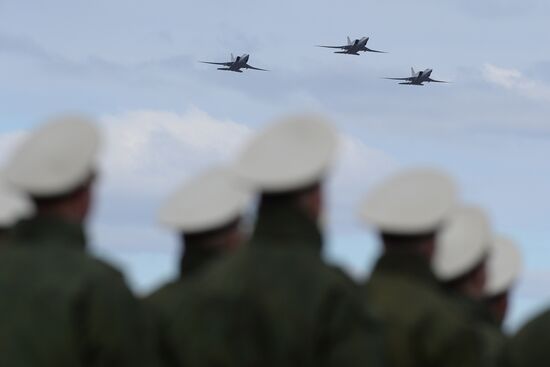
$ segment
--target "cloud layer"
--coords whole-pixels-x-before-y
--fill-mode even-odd
[[[485,64],[483,68],[483,77],[489,82],[495,85],[514,92],[525,97],[540,101],[549,102],[550,100],[550,85],[528,78],[519,70],[500,67],[490,64]]]

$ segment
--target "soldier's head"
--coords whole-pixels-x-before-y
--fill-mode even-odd
[[[277,193],[263,193],[260,198],[260,210],[270,210],[279,206],[294,206],[304,213],[310,219],[315,222],[319,222],[324,213],[324,205],[322,184],[320,181],[303,188],[287,192]]]
[[[251,192],[238,183],[234,175],[229,169],[220,167],[211,169],[196,177],[183,183],[173,194],[169,196],[159,213],[159,220],[162,224],[179,233],[186,246],[186,251],[191,247],[201,247],[220,252],[233,250],[243,243],[245,237],[242,230],[242,221],[251,203]]]
[[[486,283],[486,262],[489,252],[492,237],[490,223],[484,212],[480,208],[472,206],[462,206],[457,208],[438,236],[435,256],[432,263],[434,272],[440,281],[449,289],[460,293],[470,298],[480,300],[483,296]]]
[[[323,215],[323,182],[333,160],[338,141],[337,135],[329,123],[319,116],[296,116],[271,125],[262,131],[249,142],[235,163],[235,170],[241,179],[261,194],[260,201],[260,214],[262,209],[266,209],[283,204],[293,205],[306,214],[312,221],[319,222]]]
[[[501,236],[497,236],[493,239],[487,265],[488,272],[487,283],[485,289],[485,298],[488,306],[496,320],[502,324],[507,314],[509,299],[509,295],[521,272],[521,255],[517,246],[511,239]]]
[[[432,258],[434,252],[436,235],[449,217],[456,203],[456,191],[452,180],[442,173],[432,169],[415,169],[393,176],[374,189],[367,197],[361,206],[360,213],[362,219],[380,234],[385,251],[415,254],[428,260]]]
[[[31,202],[27,197],[8,186],[4,183],[0,182],[0,245],[1,245],[7,232],[20,220],[28,217],[32,215],[34,211],[34,208]]]
[[[32,131],[16,149],[6,167],[6,180],[13,186],[30,197],[35,204],[37,214],[57,216],[74,222],[81,223],[87,218],[92,201],[92,188],[95,180],[96,164],[100,141],[99,132],[92,121],[79,117],[71,116],[53,120]]]

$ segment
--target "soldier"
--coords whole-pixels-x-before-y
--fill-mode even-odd
[[[242,229],[243,216],[251,203],[251,193],[237,184],[235,177],[228,169],[215,168],[185,183],[167,199],[160,211],[159,219],[162,224],[176,231],[180,237],[185,248],[180,264],[180,275],[178,279],[163,287],[150,296],[146,300],[151,307],[150,312],[154,312],[159,324],[159,345],[165,365],[181,365],[183,349],[179,341],[185,332],[174,327],[178,325],[184,325],[186,321],[174,322],[186,315],[185,308],[189,302],[189,295],[198,276],[215,260],[236,250],[245,239]]]
[[[34,209],[30,201],[25,196],[9,187],[4,183],[0,181],[0,248],[4,242],[8,240],[6,238],[10,229],[20,220],[28,217],[33,214]]]
[[[474,331],[464,325],[466,320],[456,306],[451,303],[443,293],[431,268],[431,261],[435,248],[436,235],[451,214],[456,202],[455,188],[451,180],[444,174],[431,170],[419,169],[396,175],[374,190],[367,198],[361,208],[361,217],[379,232],[383,246],[383,254],[376,263],[370,279],[364,289],[367,301],[385,323],[386,356],[393,367],[460,366],[469,367],[482,365],[478,339]]]
[[[510,239],[504,236],[496,236],[492,241],[491,251],[488,262],[488,275],[485,290],[485,299],[495,319],[499,325],[503,324],[507,313],[510,293],[520,275],[521,269],[521,256],[516,244]]]
[[[358,296],[357,288],[342,272],[323,263],[321,253],[324,245],[321,220],[324,209],[323,185],[337,145],[337,136],[331,127],[319,117],[295,117],[270,126],[250,141],[236,163],[236,170],[243,181],[261,192],[255,230],[249,243],[235,254],[220,261],[205,272],[197,285],[197,304],[185,327],[190,336],[186,342],[188,366],[340,366],[380,366],[380,354],[372,323]]]
[[[516,244],[511,239],[504,236],[496,236],[493,241],[491,253],[488,264],[488,281],[486,287],[486,301],[498,323],[502,325],[507,313],[508,307],[509,295],[521,272],[521,256]],[[547,366],[550,362],[550,354],[547,347],[547,341],[550,336],[548,332],[548,325],[550,325],[550,311],[546,311],[526,324],[512,339],[506,341],[502,350],[502,360],[499,366],[508,367],[539,366]]]
[[[122,276],[118,271],[86,254],[87,243],[85,225],[93,200],[93,190],[96,174],[96,159],[100,141],[99,134],[93,123],[79,117],[65,117],[50,122],[33,131],[16,149],[6,167],[6,180],[16,188],[30,196],[36,208],[36,214],[30,219],[19,222],[14,228],[11,242],[0,258],[0,365],[13,367],[136,366],[156,366],[155,357],[151,352],[154,345],[146,339],[146,327],[139,304],[129,291]]]
[[[433,266],[436,275],[442,284],[452,302],[459,306],[470,323],[471,327],[475,329],[483,343],[482,350],[486,365],[491,367],[495,364],[505,339],[499,325],[484,300],[487,275],[487,266],[492,240],[492,236],[489,221],[484,212],[480,208],[469,206],[463,206],[456,210],[452,217],[438,237],[437,246]]]

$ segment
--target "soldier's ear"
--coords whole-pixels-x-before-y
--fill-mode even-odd
[[[324,204],[323,199],[322,186],[319,184],[317,184],[301,192],[298,198],[298,204],[302,210],[304,210],[306,213],[313,221],[318,222],[321,217],[322,217],[324,208],[323,209]]]

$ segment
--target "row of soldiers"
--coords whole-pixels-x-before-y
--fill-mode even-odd
[[[324,184],[329,176],[339,137],[328,122],[317,116],[299,116],[274,123],[252,138],[230,166],[213,168],[181,185],[160,209],[160,222],[179,234],[184,252],[180,264],[180,277],[141,300],[132,294],[119,271],[87,254],[86,224],[94,197],[101,135],[93,122],[72,116],[53,120],[32,131],[14,150],[3,170],[0,197],[0,357],[1,367],[150,366],[301,366],[423,367],[542,366],[550,362],[550,351],[543,346],[550,333],[549,313],[541,315],[509,340],[501,330],[510,291],[520,271],[519,253],[511,240],[494,234],[482,209],[462,204],[452,179],[433,169],[416,169],[397,174],[370,191],[360,207],[360,217],[379,234],[382,250],[368,281],[358,285],[339,269],[324,263],[321,254],[324,243]],[[247,237],[242,229],[247,211],[256,200],[257,210],[253,233]]]

